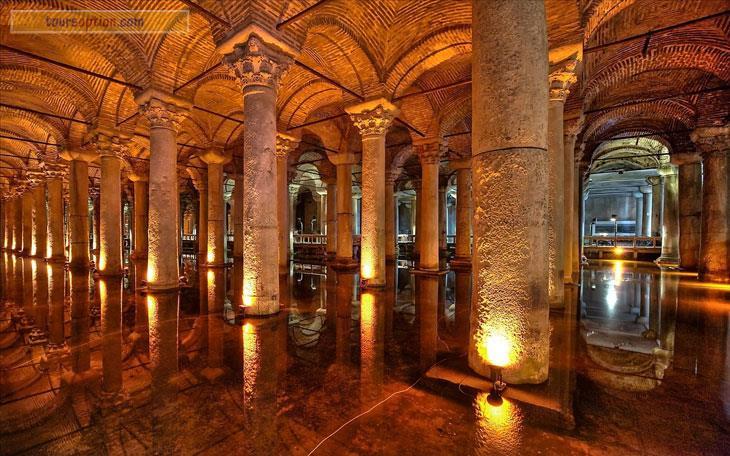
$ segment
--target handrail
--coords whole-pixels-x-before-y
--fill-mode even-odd
[[[618,247],[636,250],[637,249],[656,249],[661,247],[661,236],[609,236],[584,236],[583,243],[584,247],[602,249],[609,249]]]

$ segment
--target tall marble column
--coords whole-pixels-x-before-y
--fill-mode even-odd
[[[129,179],[133,182],[134,204],[133,202],[134,220],[134,230],[133,237],[134,245],[132,257],[136,259],[140,259],[147,258],[148,250],[148,203],[149,199],[148,180],[148,168],[146,163],[138,162],[133,168],[133,172],[129,174]]]
[[[64,166],[57,164],[46,164],[46,173],[48,197],[48,245],[46,257],[50,262],[65,262],[64,220],[63,179],[66,171]]]
[[[391,262],[396,259],[396,245],[397,241],[396,232],[396,205],[394,193],[395,189],[395,182],[397,178],[397,173],[390,171],[386,173],[385,180],[385,200],[384,198],[385,210],[386,248],[386,261]]]
[[[577,60],[571,59],[568,63],[549,75],[548,136],[548,226],[549,282],[549,300],[552,307],[562,307],[564,299],[565,255],[566,248],[565,229],[565,166],[564,143],[564,110],[565,102],[569,94],[569,87],[578,80],[574,72],[577,64]]]
[[[207,174],[199,179],[194,179],[193,182],[199,196],[198,203],[197,226],[198,262],[201,263],[206,262],[208,234],[208,193]]]
[[[652,190],[651,186],[645,185],[647,186],[641,186],[640,190],[643,196],[643,231],[641,236],[651,236],[651,228],[652,206]]]
[[[157,291],[173,289],[179,287],[179,231],[176,223],[171,223],[171,218],[177,219],[179,208],[179,197],[177,175],[177,149],[176,140],[178,130],[190,105],[186,101],[150,88],[138,96],[135,100],[148,120],[150,133],[149,205],[148,228],[148,251],[147,286],[150,291]]]
[[[327,234],[327,241],[326,254],[328,258],[335,258],[337,251],[337,187],[336,178],[327,177],[322,180],[326,184],[327,194],[327,221],[326,219],[327,226],[326,230]]]
[[[640,236],[643,231],[643,215],[644,211],[643,200],[643,193],[639,192],[633,192],[633,196],[635,200],[635,236]]]
[[[666,266],[677,266],[679,263],[679,219],[678,184],[677,167],[670,164],[664,164],[658,169],[663,178],[664,186],[662,236],[662,241],[661,256],[656,260],[659,265]]]
[[[233,217],[234,235],[233,258],[236,259],[243,259],[243,198],[244,194],[243,183],[243,175],[239,173],[234,176],[235,185],[233,195]]]
[[[661,175],[657,176],[648,177],[647,182],[652,186],[652,218],[651,225],[652,229],[651,236],[657,237],[661,237],[662,233],[663,215],[664,185],[664,179]]]
[[[69,204],[69,221],[70,267],[75,268],[89,268],[89,210],[88,206],[89,194],[88,163],[96,158],[96,154],[88,150],[75,150],[73,151],[64,151],[63,158],[70,161]]]
[[[447,239],[447,192],[448,180],[446,176],[439,178],[438,197],[438,237],[439,253],[440,257],[446,257],[448,248]]]
[[[248,36],[243,37],[239,34],[219,47],[219,52],[225,56],[225,61],[240,84],[243,95],[243,106],[246,123],[243,149],[244,163],[244,260],[244,305],[247,313],[258,315],[273,314],[279,312],[279,250],[278,246],[279,230],[276,205],[270,203],[271,196],[276,195],[277,187],[275,158],[276,144],[276,99],[279,81],[291,61],[289,47],[270,36],[262,37],[248,31]]]
[[[289,211],[288,162],[289,155],[297,148],[299,141],[297,138],[279,132],[276,137],[276,183],[279,257],[278,261],[279,269],[279,274],[289,274],[290,244],[290,234]]]
[[[362,103],[345,109],[362,137],[362,207],[361,230],[361,251],[360,266],[361,278],[370,287],[383,287],[386,281],[385,230],[385,152],[386,132],[398,112],[397,108],[387,100],[380,98]]]
[[[205,260],[208,267],[221,267],[225,265],[225,247],[226,243],[224,197],[223,190],[223,166],[228,160],[223,151],[222,147],[210,146],[199,156],[207,165],[207,244]]]
[[[728,206],[730,202],[730,190],[728,186],[728,176],[730,172],[730,124],[719,127],[698,128],[691,134],[691,138],[702,154],[703,172],[702,195],[701,243],[698,269],[700,280],[725,283],[730,282],[730,217]]]
[[[467,158],[457,161],[451,161],[451,168],[456,169],[457,177],[456,218],[455,251],[455,256],[451,263],[451,267],[464,268],[470,269],[472,261],[471,244],[472,224],[472,194],[471,171],[471,158]]]
[[[47,239],[48,231],[47,214],[46,191],[47,186],[45,181],[39,181],[33,189],[33,210],[34,214],[33,221],[33,236],[34,240],[32,252],[32,255],[45,259],[47,252]]]
[[[579,197],[578,190],[580,176],[576,176],[575,144],[577,136],[582,126],[582,118],[576,118],[565,121],[563,126],[564,184],[563,188],[564,194],[564,254],[563,258],[564,274],[564,283],[577,283],[577,272],[574,259],[577,255],[579,232],[578,228],[580,221],[576,205]]]
[[[702,172],[700,155],[695,153],[682,153],[680,154],[672,154],[670,161],[678,166],[679,194],[678,208],[679,212],[679,246],[680,266],[682,270],[696,271],[699,263],[701,235],[702,189]]]
[[[13,226],[13,250],[18,253],[22,251],[22,242],[23,220],[23,212],[22,201],[23,187],[18,187],[16,190],[16,195],[14,199],[14,204],[12,210],[12,217],[14,221]]]
[[[419,269],[426,271],[439,271],[439,212],[440,208],[439,199],[439,165],[441,157],[447,147],[445,141],[439,138],[426,138],[413,141],[414,150],[421,162],[421,190],[420,195],[423,200],[419,208],[421,213],[417,236],[420,241]]]
[[[330,160],[336,165],[336,174],[337,188],[336,192],[337,208],[337,263],[343,266],[353,267],[356,264],[352,257],[353,249],[353,219],[352,196],[352,165],[357,161],[353,154],[343,152],[339,154],[334,154],[330,156]]]
[[[34,204],[33,197],[33,190],[31,187],[27,187],[23,193],[21,198],[22,218],[22,242],[21,255],[26,256],[30,256],[33,251],[33,208]]]
[[[472,75],[472,169],[474,208],[474,230],[473,287],[468,365],[479,374],[489,376],[491,365],[503,365],[504,380],[509,383],[540,383],[548,379],[549,337],[547,198],[548,186],[547,126],[548,116],[548,66],[545,6],[543,0],[490,2],[474,1],[472,7],[473,52]]]
[[[121,220],[122,209],[121,200],[121,174],[122,160],[126,153],[126,146],[122,142],[119,137],[110,133],[97,132],[94,140],[101,159],[100,208],[100,247],[98,261],[98,270],[101,275],[110,276],[117,276],[123,274],[122,253],[122,243]]]

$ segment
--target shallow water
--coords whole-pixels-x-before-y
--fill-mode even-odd
[[[295,264],[292,273],[280,281],[283,311],[271,318],[236,318],[240,286],[231,279],[240,276],[240,264],[227,269],[196,270],[192,264],[185,267],[188,285],[178,293],[142,294],[143,265],[131,263],[125,279],[95,279],[87,272],[70,272],[56,265],[4,253],[0,255],[1,296],[0,319],[0,451],[4,454],[310,454],[539,454],[721,454],[730,447],[727,429],[730,411],[729,288],[703,284],[690,274],[659,270],[652,264],[628,262],[599,262],[583,268],[581,287],[566,286],[566,308],[551,311],[551,365],[549,382],[533,389],[510,386],[502,405],[492,405],[485,395],[468,386],[468,371],[463,368],[469,325],[470,273],[455,272],[436,278],[412,275],[406,267],[388,266],[389,285],[383,290],[360,294],[357,274]],[[451,382],[432,373],[452,368],[462,376]]]

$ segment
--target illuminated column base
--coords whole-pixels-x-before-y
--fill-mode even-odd
[[[472,167],[474,218],[474,239],[473,284],[468,364],[479,375],[490,376],[490,365],[503,366],[504,380],[509,383],[542,383],[548,378],[550,328],[549,323],[547,218],[548,167],[547,146],[548,93],[547,42],[545,10],[542,2],[473,2],[473,35],[472,96],[473,110]],[[516,55],[523,62],[515,62]]]

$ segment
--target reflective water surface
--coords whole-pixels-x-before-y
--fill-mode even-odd
[[[298,265],[280,282],[284,311],[270,318],[238,318],[240,264],[227,269],[184,268],[187,284],[179,293],[143,293],[144,264],[131,263],[125,278],[95,278],[87,272],[66,271],[63,266],[1,253],[0,258],[0,448],[2,454],[270,454],[724,454],[730,446],[728,419],[730,412],[730,288],[699,283],[691,274],[660,270],[653,265],[629,262],[599,262],[583,269],[581,287],[566,287],[566,309],[551,311],[550,379],[538,387],[509,386],[503,403],[495,405],[476,385],[483,381],[464,368],[469,326],[470,273],[457,271],[438,277],[414,275],[405,267],[389,266],[386,289],[360,292],[357,273]]]

